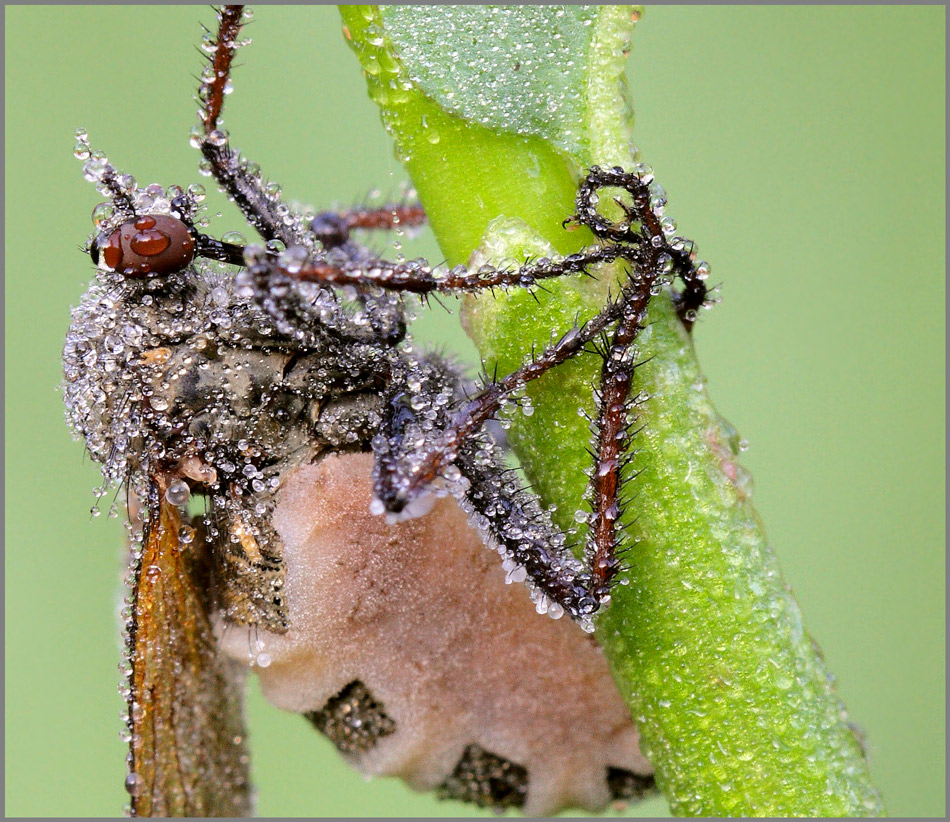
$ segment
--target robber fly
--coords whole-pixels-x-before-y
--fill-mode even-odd
[[[303,715],[364,773],[398,775],[416,788],[485,806],[543,815],[576,805],[598,811],[612,800],[636,799],[652,789],[652,768],[639,750],[637,732],[598,647],[588,635],[622,568],[617,529],[622,466],[635,418],[633,347],[651,298],[677,278],[684,286],[674,297],[687,328],[706,299],[705,272],[689,243],[666,235],[652,204],[652,174],[646,169],[592,168],[579,185],[573,222],[590,228],[597,243],[561,260],[537,260],[516,268],[431,266],[424,260],[387,262],[356,242],[354,232],[423,224],[426,214],[417,202],[315,215],[292,209],[232,144],[219,119],[247,11],[226,5],[206,43],[210,57],[199,92],[201,122],[193,138],[210,172],[261,237],[259,246],[217,240],[199,231],[203,189],[138,185],[77,134],[85,174],[109,200],[94,209],[95,232],[87,247],[97,276],[73,313],[64,351],[66,417],[110,484],[126,488],[132,549],[125,620],[129,751],[127,784],[133,815],[247,815],[252,807],[241,705],[243,675],[250,661],[272,703]],[[515,372],[474,388],[457,364],[411,344],[403,294],[452,294],[534,284],[618,261],[629,269],[623,289],[595,318],[568,329]],[[506,466],[503,440],[486,426],[518,389],[603,339],[590,497],[593,511],[581,560],[546,511]],[[596,207],[601,190],[622,195],[623,219],[610,221]]]

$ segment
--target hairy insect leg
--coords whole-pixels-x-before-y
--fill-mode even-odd
[[[333,293],[328,288],[310,286],[302,289],[293,282],[287,282],[287,270],[293,269],[297,260],[325,252],[340,253],[344,260],[358,260],[357,265],[363,265],[368,252],[349,240],[349,231],[356,228],[391,228],[403,221],[408,225],[418,225],[426,218],[419,204],[411,203],[388,209],[356,209],[338,216],[322,214],[308,224],[281,201],[279,187],[266,182],[257,169],[230,147],[228,133],[220,127],[224,98],[230,86],[230,74],[242,26],[248,15],[242,6],[224,6],[218,12],[218,32],[205,42],[211,53],[198,94],[201,105],[201,122],[194,135],[194,142],[201,151],[214,178],[236,203],[248,221],[266,241],[281,241],[287,250],[282,253],[268,253],[256,260],[255,292],[268,295],[265,300],[271,314],[288,328],[294,323],[293,314],[319,315],[318,322],[345,337],[359,339],[366,336],[362,328],[348,317]],[[404,338],[406,327],[404,310],[399,302],[374,290],[359,289],[355,297],[363,306],[372,334],[391,345]],[[243,249],[207,239],[198,249],[203,256],[239,264],[245,262]],[[262,266],[280,270],[265,273]]]
[[[457,457],[460,444],[497,413],[513,392],[575,356],[624,314],[626,304],[638,294],[649,294],[658,289],[660,278],[667,276],[673,265],[662,228],[651,207],[649,188],[637,174],[615,169],[608,172],[593,168],[579,189],[573,221],[587,226],[601,239],[611,243],[602,248],[613,256],[606,259],[623,258],[631,263],[629,282],[618,300],[610,302],[599,314],[582,325],[577,325],[512,373],[491,382],[457,409],[444,429],[435,432],[403,459],[391,461],[390,473],[380,478],[380,496],[389,510],[398,511]],[[628,192],[632,205],[622,204],[627,218],[618,223],[610,221],[597,211],[597,190],[603,187],[613,187]],[[581,271],[589,261],[582,252],[572,257]],[[544,261],[537,264],[556,268],[561,264]]]
[[[387,290],[420,294],[473,292],[487,289],[517,287],[531,288],[542,280],[581,273],[586,275],[592,265],[613,262],[618,259],[636,260],[639,254],[637,247],[631,244],[592,245],[575,254],[553,261],[545,258],[517,267],[498,268],[487,264],[473,271],[465,266],[433,266],[423,259],[395,262],[375,258],[368,266],[365,261],[318,256],[300,259],[289,266],[276,259],[272,265],[275,272],[284,273],[298,280],[337,286],[377,287]]]
[[[599,389],[595,392],[598,413],[592,422],[594,463],[586,496],[591,507],[584,550],[585,561],[590,574],[588,593],[599,608],[609,600],[611,586],[620,568],[622,550],[619,520],[622,512],[621,491],[630,456],[631,428],[636,419],[631,416],[638,399],[631,396],[636,354],[635,339],[643,327],[651,292],[627,286],[629,290],[621,318],[608,347],[604,349]]]
[[[202,73],[202,81],[198,91],[200,124],[193,133],[193,144],[200,149],[214,178],[233,200],[249,222],[266,241],[280,240],[286,247],[307,243],[307,235],[298,224],[298,219],[280,199],[279,187],[268,184],[257,169],[229,147],[229,135],[221,126],[224,98],[230,89],[233,60],[237,50],[243,43],[238,39],[248,15],[243,5],[227,5],[219,8],[217,33],[210,39],[206,38],[204,46],[209,52],[209,62]]]
[[[507,469],[497,444],[486,431],[479,430],[460,445],[456,461],[443,472],[444,484],[432,486],[401,509],[401,517],[423,516],[431,507],[435,496],[451,492],[457,497],[488,545],[502,555],[509,582],[526,582],[539,611],[558,617],[566,611],[588,628],[588,617],[597,607],[588,597],[589,580],[580,561],[573,554],[564,534],[558,529],[535,495],[522,487],[515,472]],[[376,459],[374,467],[375,513],[386,511],[386,502],[378,495],[387,491],[381,479],[392,476],[393,469],[429,431],[445,423],[447,409],[459,398],[463,381],[460,371],[443,359],[432,357],[422,359],[398,358],[394,363],[380,431],[372,444]]]
[[[494,547],[503,558],[503,566],[508,573],[507,582],[525,582],[538,611],[558,619],[565,611],[587,631],[594,630],[590,617],[599,608],[599,601],[593,596],[590,571],[575,556],[568,538],[553,522],[550,511],[544,508],[535,494],[523,487],[516,472],[507,469],[491,438],[480,431],[461,447],[455,465],[465,481],[465,489],[459,496],[460,503],[468,512],[490,547]]]
[[[327,212],[317,215],[307,232],[297,226],[289,209],[281,204],[278,187],[266,183],[258,172],[252,171],[247,161],[228,146],[229,135],[221,126],[224,98],[230,89],[230,76],[241,30],[248,16],[243,5],[225,5],[218,10],[218,28],[214,39],[205,41],[211,52],[198,92],[201,120],[195,139],[217,182],[228,192],[247,219],[266,240],[280,239],[287,247],[302,245],[309,246],[311,237],[321,240],[326,248],[341,246],[349,239],[349,232],[355,229],[391,230],[401,225],[411,227],[424,224],[426,217],[421,205],[416,202],[371,208],[352,209],[338,214]]]
[[[621,316],[622,302],[612,302],[599,314],[586,323],[572,328],[557,341],[529,360],[520,368],[496,381],[489,382],[482,390],[461,404],[452,414],[444,428],[432,430],[425,441],[413,444],[411,450],[391,462],[389,471],[380,478],[379,494],[386,504],[388,510],[399,511],[426,486],[437,478],[458,456],[460,445],[498,412],[514,392],[558,365],[572,358]]]
[[[422,224],[425,220],[424,210],[417,203],[374,209],[355,209],[339,215],[320,214],[308,228],[281,201],[278,186],[267,183],[256,169],[230,147],[228,134],[221,124],[225,96],[230,90],[233,61],[237,50],[243,43],[238,39],[249,14],[242,5],[225,5],[218,10],[218,26],[216,34],[206,39],[205,48],[210,51],[208,64],[203,72],[198,94],[200,105],[200,123],[192,138],[208,163],[210,172],[240,208],[245,217],[266,241],[279,240],[287,247],[300,246],[312,248],[314,238],[328,241],[324,247],[335,247],[345,243],[351,230],[358,228],[392,229],[401,223],[410,226]]]
[[[695,260],[696,251],[695,244],[689,241],[682,241],[670,250],[674,260],[674,273],[683,285],[682,289],[674,294],[674,304],[678,314],[686,330],[691,332],[698,317],[699,310],[711,303],[709,289],[705,282],[709,275],[710,265],[702,260]]]
[[[377,460],[374,478],[379,510],[419,512],[421,492],[439,476],[457,484],[457,493],[521,582],[530,580],[540,611],[546,608],[546,597],[586,627],[590,617],[606,600],[619,567],[618,521],[620,516],[620,492],[629,439],[630,391],[633,371],[634,341],[643,324],[654,283],[649,276],[626,287],[621,299],[581,328],[577,328],[519,370],[486,387],[479,395],[463,404],[445,425],[450,399],[439,382],[411,372],[394,379],[384,414],[384,425],[374,444]],[[506,474],[492,441],[481,428],[512,392],[582,349],[614,320],[619,309],[620,321],[604,357],[595,429],[595,462],[587,495],[592,508],[585,548],[586,567],[575,559],[565,539],[533,495],[521,488],[514,474]]]
[[[600,238],[622,242],[628,239],[631,231],[639,224],[639,233],[656,248],[659,243],[672,262],[671,273],[684,284],[682,290],[674,294],[674,302],[679,316],[687,331],[691,331],[700,308],[709,303],[709,291],[705,282],[709,274],[709,264],[696,258],[697,247],[692,241],[674,235],[675,223],[663,216],[667,203],[665,192],[655,181],[652,169],[647,165],[639,163],[632,173],[618,167],[607,169],[593,167],[579,188],[576,200],[576,214],[568,222],[587,225]],[[615,200],[628,217],[627,223],[613,223],[598,212],[599,191],[605,188],[624,189],[634,200],[632,206],[620,200]]]

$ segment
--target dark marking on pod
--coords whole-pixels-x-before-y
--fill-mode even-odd
[[[476,744],[471,744],[465,750],[453,772],[438,789],[439,798],[469,802],[481,807],[487,807],[499,812],[509,808],[522,808],[527,798],[528,773],[525,767],[485,750]]]
[[[655,780],[653,775],[641,775],[625,769],[613,767],[608,767],[606,773],[606,780],[612,799],[617,800],[638,800],[656,792]]]
[[[342,754],[353,755],[364,754],[373,748],[380,739],[395,732],[395,721],[385,713],[384,708],[372,695],[362,682],[355,680],[347,685],[335,696],[329,699],[323,709],[304,714],[305,718],[318,730],[327,736]]]

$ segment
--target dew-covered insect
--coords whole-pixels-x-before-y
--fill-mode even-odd
[[[574,222],[590,227],[598,243],[561,260],[536,260],[516,269],[431,267],[426,261],[387,262],[354,241],[353,231],[422,224],[425,212],[415,203],[316,215],[292,210],[232,146],[219,118],[246,10],[227,5],[206,45],[211,58],[200,87],[201,121],[192,138],[210,172],[264,240],[260,247],[213,239],[197,230],[202,188],[139,186],[77,135],[85,174],[109,200],[94,210],[96,232],[88,248],[98,272],[72,317],[64,352],[66,416],[106,479],[128,489],[132,549],[126,610],[129,792],[134,815],[247,815],[251,806],[241,707],[242,672],[250,661],[274,705],[303,714],[365,773],[399,775],[414,787],[490,807],[542,814],[639,797],[652,788],[652,769],[639,750],[636,730],[590,632],[621,567],[617,528],[622,468],[635,416],[633,345],[652,295],[678,278],[685,286],[675,297],[687,328],[706,299],[705,272],[691,245],[663,230],[648,169],[592,169],[579,186]],[[425,295],[533,285],[546,278],[578,274],[621,259],[630,271],[624,289],[594,319],[569,329],[514,373],[476,387],[446,358],[415,349],[408,336],[403,292]],[[588,537],[579,560],[547,511],[505,466],[503,441],[485,425],[523,386],[601,340],[604,359],[595,434]],[[597,209],[598,191],[617,193],[624,217],[610,221]]]

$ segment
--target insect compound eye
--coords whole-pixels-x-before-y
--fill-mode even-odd
[[[187,225],[176,217],[160,215],[143,215],[124,223],[109,234],[99,235],[89,252],[94,263],[99,265],[100,260],[110,270],[117,271],[128,277],[141,277],[170,274],[183,269],[194,259],[195,241]]]

